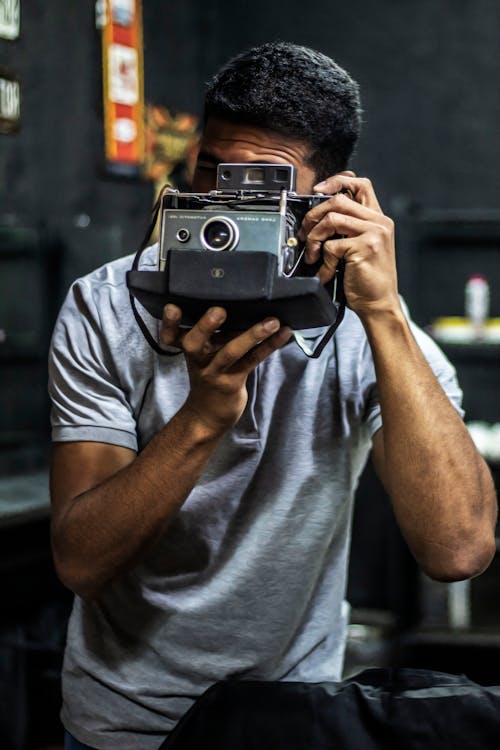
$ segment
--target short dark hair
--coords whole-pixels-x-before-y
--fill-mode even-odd
[[[270,42],[250,49],[230,59],[214,76],[208,85],[205,99],[204,122],[210,117],[218,117],[225,120],[264,128],[295,138],[309,144],[311,149],[308,161],[319,180],[346,169],[360,132],[361,124],[361,109],[358,84],[333,60],[324,54],[306,47],[286,42]]]

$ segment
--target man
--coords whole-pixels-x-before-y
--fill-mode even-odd
[[[213,307],[187,332],[179,327],[180,309],[166,305],[160,335],[163,345],[181,350],[181,356],[158,358],[143,340],[129,309],[125,280],[130,257],[109,264],[74,284],[55,328],[51,357],[54,446],[52,476],[54,558],[61,580],[77,594],[69,627],[63,681],[65,727],[85,748],[154,750],[196,698],[210,684],[224,678],[319,681],[340,679],[348,608],[344,600],[353,493],[370,449],[404,536],[422,569],[437,580],[451,581],[478,575],[494,555],[495,498],[491,477],[460,418],[460,393],[451,367],[433,343],[407,319],[398,296],[392,221],[383,215],[371,183],[346,169],[359,132],[360,112],[357,84],[328,57],[302,47],[278,42],[253,49],[229,62],[211,82],[206,99],[205,122],[193,187],[198,193],[213,189],[218,162],[290,163],[298,167],[298,193],[322,192],[333,196],[307,213],[301,230],[310,264],[321,258],[320,280],[329,281],[341,257],[345,259],[345,288],[349,309],[335,337],[317,360],[306,359],[277,319],[267,319],[225,343],[215,335],[226,317],[223,308]],[[147,251],[146,268],[156,265],[156,248]],[[353,199],[337,192],[348,188]]]

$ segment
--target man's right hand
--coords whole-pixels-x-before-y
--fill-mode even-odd
[[[161,341],[164,345],[175,346],[184,350],[190,381],[190,392],[184,407],[209,429],[218,434],[235,425],[244,411],[248,397],[246,387],[247,378],[257,365],[289,340],[292,331],[286,327],[281,328],[277,318],[268,318],[238,335],[229,336],[219,331],[226,319],[226,311],[221,307],[211,307],[190,330],[180,328],[182,312],[176,305],[168,304],[164,309],[161,333]]]

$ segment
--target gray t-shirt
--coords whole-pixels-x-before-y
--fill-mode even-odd
[[[308,359],[293,342],[264,361],[248,380],[249,400],[242,418],[221,442],[194,490],[165,534],[131,570],[110,584],[96,602],[88,604],[76,597],[69,627],[63,674],[63,724],[80,741],[104,750],[154,750],[197,696],[215,681],[226,678],[319,681],[340,679],[349,606],[344,600],[354,490],[370,449],[372,435],[381,425],[372,356],[358,316],[349,311],[335,336],[318,360]],[[189,392],[184,356],[158,357],[145,342],[132,315],[124,278],[131,256],[106,265],[73,284],[56,324],[50,358],[53,441],[101,441],[140,450],[180,408]],[[414,327],[415,336],[448,395],[459,410],[461,396],[452,367],[425,333]],[[155,248],[146,252],[143,267],[156,267]],[[158,323],[148,318],[153,333]]]

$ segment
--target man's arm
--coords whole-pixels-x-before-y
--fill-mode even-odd
[[[349,306],[358,314],[366,331],[374,360],[384,428],[375,435],[373,447],[376,469],[390,496],[398,523],[414,556],[424,571],[433,578],[450,581],[475,576],[486,568],[495,553],[495,529],[497,509],[494,487],[489,470],[477,451],[464,424],[444,392],[414,338],[401,306],[397,288],[393,222],[383,215],[370,182],[345,173],[331,178],[316,188],[330,194],[347,187],[354,199],[340,193],[312,209],[305,218],[302,231],[307,240],[307,255],[310,262],[317,262],[323,249],[323,263],[318,275],[324,282],[332,277],[341,257],[346,261],[344,283]]]
[[[367,322],[366,326],[374,357],[384,427],[375,434],[373,442],[373,457],[376,470],[392,500],[395,515],[402,532],[420,567],[434,579],[448,581],[470,578],[482,572],[489,564],[495,552],[496,501],[492,478],[484,461],[478,453],[461,418],[451,404],[422,354],[409,328],[403,313],[393,319]]]
[[[51,473],[52,519],[52,544],[56,568],[62,581],[77,594],[88,599],[95,598],[106,583],[133,564],[145,549],[160,536],[189,495],[222,437],[239,419],[247,403],[246,382],[248,375],[260,362],[285,343],[290,335],[289,329],[279,329],[279,323],[274,319],[258,324],[227,343],[218,343],[216,332],[225,319],[225,312],[220,308],[210,309],[189,332],[181,333],[179,329],[180,311],[172,306],[166,306],[161,338],[165,345],[178,345],[184,350],[190,379],[190,392],[185,403],[177,413],[137,456],[132,450],[105,444],[88,442],[60,443],[54,447]]]

